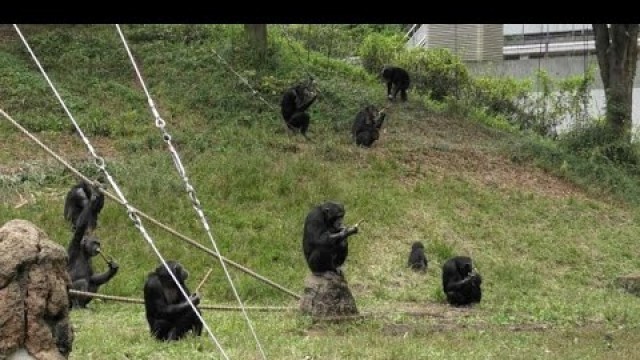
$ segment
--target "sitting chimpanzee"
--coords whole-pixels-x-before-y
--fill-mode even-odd
[[[468,257],[464,256],[457,256],[448,260],[443,264],[442,271],[443,290],[447,298],[448,303],[455,306],[462,306],[480,302],[482,297],[481,288],[482,280],[480,274],[476,272],[473,268],[472,260]]]
[[[428,262],[424,252],[424,245],[419,241],[415,241],[412,245],[408,260],[408,266],[413,270],[424,272],[427,270]]]
[[[334,202],[326,202],[315,207],[310,211],[305,219],[303,237],[303,250],[305,258],[310,269],[316,276],[329,271],[342,276],[342,271],[340,268],[344,263],[348,254],[348,237],[358,232],[357,225],[350,228],[345,227],[342,223],[345,212],[344,205]]]
[[[317,97],[317,95],[310,90],[311,84],[298,84],[288,89],[283,93],[281,101],[281,113],[288,128],[293,131],[299,131],[307,140],[308,138],[306,134],[310,123],[310,117],[305,111],[313,104]]]
[[[410,85],[410,78],[408,72],[400,67],[385,65],[381,73],[381,77],[383,78],[387,85],[387,97],[391,100],[395,100],[398,93],[400,91],[402,101],[407,101],[407,91]],[[392,95],[392,86],[394,90]]]
[[[370,147],[379,137],[379,131],[385,119],[386,113],[383,111],[378,112],[377,108],[373,105],[368,105],[356,115],[352,128],[352,136],[358,146]]]
[[[93,187],[88,183],[84,181],[80,181],[77,185],[73,186],[69,191],[66,196],[64,208],[64,218],[71,223],[72,229],[75,230],[77,224],[78,218],[83,210],[87,207],[91,199],[95,197],[98,202],[95,205],[95,216],[92,216],[90,220],[94,223],[89,223],[89,228],[91,231],[95,229],[97,225],[97,218],[104,205],[104,196],[98,196],[98,190]]]
[[[161,263],[148,276],[144,286],[144,297],[146,317],[152,334],[156,339],[165,341],[182,339],[189,331],[200,337],[203,325],[191,306],[178,287],[165,266]],[[179,262],[170,260],[166,262],[185,293],[190,294],[189,298],[200,315],[200,310],[196,307],[200,302],[199,294],[191,294],[185,283],[188,273]]]
[[[95,227],[97,215],[104,202],[104,195],[96,190],[92,194],[87,204],[78,216],[76,225],[73,237],[68,247],[68,269],[72,283],[71,288],[76,290],[95,293],[100,286],[108,282],[118,271],[118,264],[112,260],[108,261],[108,270],[101,274],[94,274],[92,263],[92,258],[100,253],[100,241],[92,234]],[[74,308],[84,308],[93,299],[89,297],[71,295],[71,306]]]

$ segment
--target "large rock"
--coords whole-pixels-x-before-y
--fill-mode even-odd
[[[0,360],[11,358],[26,358],[20,355],[25,350],[36,360],[62,360],[67,358],[72,349],[73,333],[69,320],[69,302],[67,289],[70,285],[70,278],[67,269],[67,253],[63,247],[49,240],[46,234],[30,222],[23,220],[13,220],[6,223],[0,230]]]
[[[345,317],[358,315],[358,310],[353,296],[344,277],[332,272],[327,272],[319,276],[311,273],[305,280],[305,288],[300,303],[300,308],[303,313],[319,319],[326,318]]]

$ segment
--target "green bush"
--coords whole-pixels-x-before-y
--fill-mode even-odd
[[[583,75],[574,76],[558,80],[553,79],[543,70],[536,72],[535,78],[537,86],[535,92],[524,98],[520,105],[521,111],[519,117],[515,119],[519,124],[521,129],[527,129],[532,130],[536,133],[544,136],[555,135],[554,128],[568,119],[572,119],[577,126],[589,120],[587,109],[590,96],[589,89],[594,79],[592,70]]]
[[[427,49],[421,48],[415,48],[399,53],[395,61],[397,65],[407,70],[411,76],[412,87],[419,92],[427,93],[433,99],[439,101],[443,101],[445,97],[459,94],[458,91],[463,90],[470,84],[471,78],[467,68],[462,62],[460,58],[454,54],[448,49],[440,48]]]
[[[592,122],[590,126],[586,126],[578,127],[564,135],[561,140],[561,144],[570,152],[594,162],[610,162],[614,164],[621,165],[635,173],[638,171],[637,167],[640,163],[640,159],[637,145],[624,139],[620,139],[616,130],[611,128],[604,120]]]
[[[361,58],[363,67],[370,73],[379,73],[384,65],[394,63],[399,53],[404,52],[404,40],[400,35],[388,36],[378,33],[372,33],[365,38],[359,48],[358,53]]]
[[[531,89],[532,85],[530,80],[518,80],[510,77],[504,78],[488,77],[478,77],[473,79],[469,88],[469,98],[476,105],[481,108],[486,110],[489,114],[509,116],[519,114],[519,109],[518,105],[522,100],[526,98]]]

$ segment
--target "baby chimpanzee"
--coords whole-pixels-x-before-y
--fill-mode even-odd
[[[427,270],[428,262],[424,252],[424,245],[419,241],[415,241],[412,245],[408,260],[408,266],[412,269],[418,271],[424,272]]]

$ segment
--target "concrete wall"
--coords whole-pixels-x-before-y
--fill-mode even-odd
[[[595,67],[595,82],[593,88],[598,89],[603,88],[596,57],[593,53],[586,57],[582,56],[567,56],[514,60],[505,60],[498,62],[486,62],[478,63],[468,62],[466,64],[471,73],[475,75],[507,76],[514,77],[519,79],[523,78],[532,77],[538,69],[543,69],[550,75],[555,78],[565,78],[569,76],[580,75],[584,74],[585,68],[588,69],[592,63]],[[636,76],[634,80],[634,87],[640,87],[640,77]],[[640,59],[638,62],[638,69],[640,69]]]

